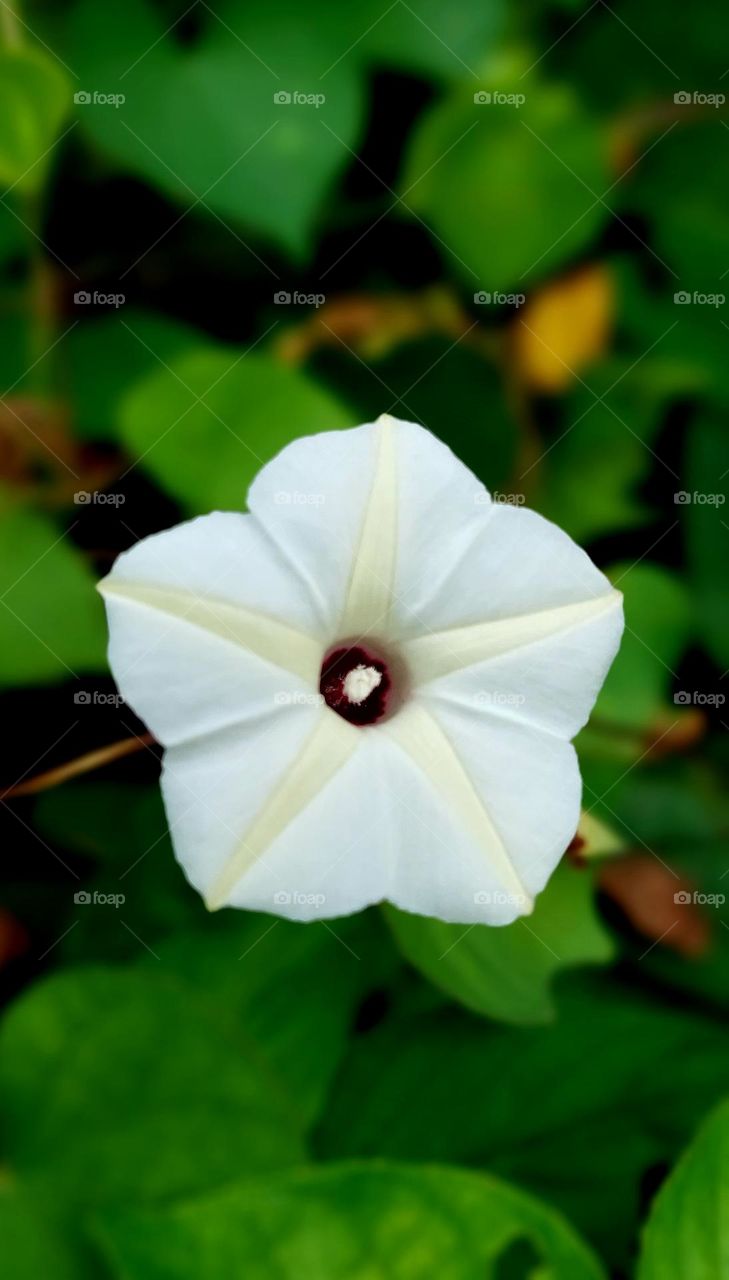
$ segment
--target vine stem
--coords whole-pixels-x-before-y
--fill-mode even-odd
[[[147,732],[141,735],[124,739],[87,753],[25,781],[16,784],[0,792],[0,802],[15,797],[36,794],[59,785],[68,780],[94,770],[156,744],[156,740],[151,733]]]
[[[0,7],[0,26],[4,43],[7,48],[18,48],[22,42],[22,31],[16,7],[11,0],[2,0]]]

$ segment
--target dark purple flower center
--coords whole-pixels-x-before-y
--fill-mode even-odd
[[[327,705],[351,723],[361,726],[372,724],[389,713],[393,691],[392,680],[388,664],[381,656],[356,645],[349,647],[339,647],[329,652],[323,661],[320,680],[320,691]]]

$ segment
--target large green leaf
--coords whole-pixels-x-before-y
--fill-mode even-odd
[[[725,1101],[707,1121],[660,1191],[655,1201],[646,1227],[637,1280],[663,1280],[669,1276],[680,1276],[682,1280],[721,1280],[729,1274],[729,1102]]]
[[[282,447],[298,436],[351,425],[349,415],[337,401],[304,374],[257,353],[249,355],[218,348],[198,348],[172,361],[169,367],[153,371],[134,386],[120,408],[120,431],[126,445],[161,485],[193,512],[208,511],[212,508],[242,509],[249,485],[262,464],[271,459]]]
[[[158,966],[154,971],[127,971],[97,968],[66,972],[42,983],[10,1008],[0,1031],[4,1158],[12,1172],[58,1202],[85,1206],[191,1193],[239,1175],[242,1167],[254,1172],[280,1167],[301,1157],[300,1129],[273,1070],[269,1070],[244,1032],[220,1026],[199,1000]]]
[[[324,198],[336,175],[350,163],[350,149],[356,146],[363,110],[363,88],[355,61],[342,55],[347,45],[325,24],[310,23],[300,5],[287,4],[284,12],[265,3],[225,10],[219,21],[208,5],[196,15],[205,28],[193,46],[181,44],[175,27],[143,0],[132,0],[122,8],[101,9],[95,0],[79,0],[72,13],[67,53],[88,91],[125,96],[121,106],[88,102],[79,106],[79,117],[90,137],[109,154],[184,205],[206,208],[232,225],[231,236],[239,238],[241,254],[247,251],[235,228],[248,226],[300,257],[308,249]],[[318,105],[295,100],[296,93],[322,97]],[[278,280],[270,267],[272,293]]]
[[[292,1109],[308,1123],[319,1115],[360,1001],[399,964],[399,956],[376,912],[334,922],[303,925],[256,913],[233,911],[210,917],[198,895],[190,888],[173,856],[158,788],[94,783],[65,787],[40,798],[33,820],[45,839],[98,862],[98,871],[81,882],[91,901],[72,906],[72,928],[58,948],[66,958],[93,960],[123,957],[145,963],[155,972],[160,963],[200,1000],[219,1026],[229,1025],[232,1036],[241,1028],[253,1041],[289,1093]],[[125,899],[115,908],[108,896],[121,894]]]
[[[74,426],[77,434],[90,439],[105,439],[114,436],[117,407],[125,392],[147,373],[158,371],[188,349],[200,346],[201,334],[188,326],[162,315],[125,308],[123,312],[79,324],[66,337],[63,348],[65,388],[71,400]]]
[[[360,1001],[397,965],[397,955],[375,913],[329,924],[319,922],[303,925],[255,913],[235,911],[217,918],[207,927],[163,941],[156,949],[166,969],[172,969],[221,1022],[245,1028],[287,1088],[293,1109],[308,1125],[321,1113]],[[154,961],[147,957],[147,967],[154,967]]]
[[[484,1167],[521,1184],[561,1208],[612,1260],[624,1262],[637,1220],[640,1182],[649,1169],[676,1154],[708,1107],[723,1095],[729,1064],[729,1031],[709,1019],[677,1008],[663,1007],[607,980],[571,981],[561,991],[557,1024],[539,1029],[494,1027],[452,1009],[413,1017],[393,1017],[352,1046],[318,1136],[318,1153],[327,1158],[382,1156],[401,1159],[451,1161]]]
[[[34,192],[41,188],[50,160],[49,153],[71,104],[71,92],[69,82],[58,61],[39,48],[9,48],[0,50],[0,186],[17,186],[19,191]]]
[[[504,8],[501,0],[453,0],[446,6],[438,0],[412,0],[383,7],[379,0],[365,0],[356,9],[356,25],[352,38],[362,36],[363,53],[368,58],[406,68],[416,73],[433,75],[448,80],[469,80],[477,73],[503,24]]]
[[[6,1177],[0,1177],[0,1234],[3,1244],[3,1261],[6,1274],[16,1280],[39,1280],[40,1276],[63,1280],[98,1280],[98,1268],[85,1265],[84,1251],[70,1243],[47,1208],[45,1213],[40,1209],[36,1195]]]
[[[106,629],[101,604],[95,591],[94,576],[80,554],[68,540],[62,540],[61,531],[46,516],[4,503],[0,493],[0,687],[42,682],[106,669]]]
[[[543,1275],[566,1280],[599,1280],[604,1275],[597,1261],[557,1214],[495,1179],[446,1168],[422,1168],[378,1163],[341,1165],[252,1182],[158,1212],[107,1215],[100,1234],[112,1265],[128,1280],[155,1280],[174,1275],[175,1280],[217,1280],[224,1273],[252,1280],[370,1280],[475,1280],[493,1280],[506,1274],[524,1274],[524,1258]],[[519,1271],[503,1271],[501,1263],[513,1258],[522,1259]]]
[[[405,956],[430,980],[472,1011],[515,1024],[546,1023],[554,1017],[555,1009],[551,987],[556,976],[562,969],[610,960],[612,952],[611,939],[598,920],[593,903],[591,874],[565,864],[559,869],[537,901],[534,915],[501,929],[480,925],[465,927],[413,915],[388,907],[384,911]]]
[[[475,83],[477,93],[521,93],[526,99],[521,107],[493,101],[489,104],[474,102],[474,87],[433,107],[420,124],[410,145],[402,186],[404,201],[435,230],[448,270],[462,277],[472,291],[522,290],[525,284],[553,269],[589,242],[606,215],[598,197],[608,185],[604,142],[598,128],[565,88],[545,87],[512,73]]]

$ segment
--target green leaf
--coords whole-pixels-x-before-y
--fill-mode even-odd
[[[165,836],[165,854],[172,853],[159,787],[99,781],[83,781],[51,789],[39,795],[34,811],[34,824],[44,837],[78,853],[110,865],[118,873],[125,861],[129,864],[144,853],[145,847]]]
[[[245,1183],[200,1200],[152,1213],[106,1215],[100,1233],[112,1265],[129,1280],[151,1280],[174,1275],[177,1280],[217,1280],[222,1274],[245,1275],[246,1280],[301,1280],[429,1280],[436,1274],[440,1280],[493,1280],[502,1275],[501,1258],[525,1246],[528,1258],[539,1265],[539,1274],[559,1276],[559,1280],[600,1280],[604,1275],[597,1261],[560,1217],[497,1179],[446,1168],[424,1168],[379,1164],[348,1164]]]
[[[292,440],[301,435],[350,426],[350,416],[337,401],[302,372],[283,366],[270,357],[215,348],[199,348],[173,360],[168,368],[153,371],[134,386],[120,408],[120,432],[127,447],[159,484],[193,512],[205,512],[213,508],[242,509],[249,485],[260,467]]]
[[[48,155],[70,106],[71,94],[68,81],[57,60],[38,48],[0,49],[0,186],[16,186],[26,193],[34,193],[42,186],[50,159]]]
[[[528,282],[553,270],[590,241],[606,215],[597,197],[608,184],[604,141],[595,123],[584,113],[566,88],[541,86],[512,72],[493,77],[501,92],[526,95],[524,105],[474,102],[473,87],[434,107],[425,116],[410,145],[401,189],[405,203],[434,229],[448,269],[460,275],[472,290],[521,290]],[[477,92],[494,93],[492,79],[475,86]]]
[[[53,1213],[41,1211],[36,1196],[8,1178],[0,1170],[0,1234],[2,1238],[4,1266],[8,1275],[15,1280],[38,1280],[41,1276],[64,1280],[97,1280],[98,1269],[85,1268],[83,1256],[66,1238],[64,1233],[53,1220]]]
[[[41,797],[34,811],[34,826],[47,841],[97,860],[98,871],[75,887],[89,893],[91,901],[72,906],[72,928],[58,948],[63,957],[75,959],[131,958],[176,977],[219,1025],[248,1036],[289,1095],[291,1108],[308,1125],[319,1115],[344,1048],[359,1002],[399,964],[399,956],[376,912],[336,922],[333,929],[320,922],[305,926],[253,912],[229,912],[211,918],[174,859],[158,788],[96,782],[63,787]],[[123,902],[115,909],[107,896],[122,894]]]
[[[706,1122],[661,1189],[653,1205],[645,1231],[637,1280],[662,1280],[671,1275],[680,1276],[682,1280],[720,1280],[729,1273],[729,1101],[725,1101]]]
[[[624,825],[627,843],[646,852],[646,846],[701,896],[689,911],[701,914],[708,934],[706,947],[689,960],[670,946],[655,946],[647,953],[644,938],[635,935],[630,946],[631,954],[640,959],[641,969],[663,983],[724,1010],[729,1002],[729,910],[725,874],[729,859],[729,800],[724,782],[725,769],[715,771],[709,762],[693,753],[692,758],[669,758],[653,764],[649,770],[620,770],[624,776],[607,781],[594,777],[594,768],[587,769],[586,791],[591,801],[610,788],[607,801],[611,822]],[[663,889],[669,900],[680,886],[668,875]],[[677,907],[672,917],[677,919],[684,908]]]
[[[687,547],[694,591],[696,625],[700,636],[717,665],[724,671],[729,665],[729,597],[725,588],[725,572],[729,550],[729,514],[726,506],[729,493],[729,446],[724,422],[713,416],[704,415],[690,428],[687,444],[687,488],[680,496],[686,500],[678,507],[685,519]]]
[[[0,494],[0,687],[43,682],[76,675],[80,672],[106,671],[106,630],[101,603],[95,590],[94,578],[79,552],[68,540],[62,540],[60,530],[44,516],[26,509],[4,505]]]
[[[711,112],[712,118],[697,119],[696,108],[684,106],[685,118],[647,154],[637,171],[630,205],[649,216],[653,225],[653,240],[658,254],[674,273],[672,283],[674,291],[683,294],[722,295],[726,294],[726,279],[721,279],[726,266],[726,247],[729,236],[729,216],[722,170],[714,161],[725,145],[725,127],[716,110]],[[709,305],[691,301],[690,306]]]
[[[726,362],[726,330],[722,322],[722,308],[696,304],[677,305],[674,301],[675,281],[669,277],[669,283],[659,290],[651,289],[628,263],[619,262],[615,273],[618,281],[619,325],[632,341],[635,357],[640,357],[652,347],[659,356],[662,367],[671,371],[674,398],[688,399],[706,395],[725,406],[729,400],[729,381]]]
[[[197,1000],[159,968],[154,971],[87,969],[65,973],[42,982],[10,1008],[0,1030],[0,1094],[3,1112],[4,1158],[12,1173],[61,1205],[84,1207],[193,1193],[240,1175],[241,1169],[257,1172],[277,1168],[301,1158],[300,1130],[273,1074],[267,1070],[243,1032],[219,1026]]]
[[[89,91],[125,96],[119,107],[88,102],[79,107],[79,118],[92,140],[107,153],[181,204],[206,210],[228,224],[244,255],[249,249],[235,228],[242,225],[275,241],[296,257],[302,257],[310,246],[323,201],[336,176],[349,165],[363,118],[363,91],[355,61],[342,56],[347,47],[326,24],[311,23],[299,5],[234,7],[217,17],[209,7],[199,12],[204,31],[192,47],[179,44],[176,27],[143,0],[132,0],[121,9],[101,10],[95,0],[78,0],[69,23],[68,56]],[[298,93],[323,97],[319,105],[275,101],[275,95]],[[272,294],[278,279],[270,267]]]
[[[201,339],[199,332],[169,317],[125,308],[123,312],[79,324],[66,337],[64,343],[64,374],[67,380],[66,388],[71,400],[76,434],[85,439],[108,439],[114,436],[118,405],[126,391],[150,371],[155,372],[188,349],[199,346]]]
[[[48,843],[93,860],[98,865],[74,887],[89,894],[91,901],[73,906],[71,890],[66,903],[72,913],[72,928],[58,945],[57,954],[67,960],[115,960],[140,957],[140,938],[156,950],[159,937],[196,926],[208,916],[198,894],[190,887],[174,857],[159,788],[99,781],[80,783],[51,790],[40,797],[34,811],[34,826]],[[108,903],[122,895],[117,909]]]
[[[666,710],[666,692],[673,680],[673,673],[687,645],[694,619],[688,593],[678,578],[657,565],[644,561],[631,565],[615,565],[608,575],[624,596],[626,626],[619,651],[611,667],[596,704],[594,714],[596,718],[637,729],[650,727]],[[676,719],[681,713],[680,707],[675,707]]]
[[[340,1074],[317,1140],[317,1153],[325,1159],[370,1157],[463,1163],[486,1168],[523,1186],[561,1209],[609,1259],[625,1267],[638,1217],[640,1183],[651,1167],[675,1156],[705,1111],[724,1094],[729,1066],[729,1034],[725,1026],[680,1007],[662,1006],[637,995],[635,977],[630,987],[603,980],[571,980],[560,990],[558,1023],[543,1029],[492,1027],[454,1009],[413,1017],[394,1017],[354,1043]]]
[[[420,74],[431,75],[448,80],[470,80],[482,63],[484,56],[490,52],[503,25],[504,16],[502,0],[452,0],[446,7],[438,0],[412,0],[383,9],[379,0],[367,0],[357,8],[357,29],[352,34],[353,40],[367,27],[362,43],[364,55],[368,58],[402,67]]]
[[[502,929],[480,925],[465,927],[413,915],[387,907],[384,913],[405,956],[431,981],[474,1012],[515,1024],[547,1023],[556,1015],[551,986],[560,970],[582,965],[607,962],[612,956],[611,939],[599,921],[593,903],[592,876],[563,863],[537,901],[534,914]]]
[[[42,796],[35,807],[34,825],[44,839],[100,862],[98,872],[78,886],[91,895],[91,902],[73,906],[72,928],[58,948],[65,957],[102,959],[123,957],[147,963],[153,971],[161,964],[201,1001],[219,1026],[230,1025],[232,1035],[242,1028],[289,1093],[292,1108],[308,1125],[321,1111],[360,1001],[399,965],[399,956],[376,911],[335,922],[333,928],[321,922],[303,925],[252,912],[227,912],[211,918],[174,859],[158,788],[95,782],[63,787]],[[124,902],[116,909],[105,898],[123,893]],[[140,939],[154,950],[150,956]]]
[[[657,360],[646,359],[631,370],[632,359],[608,360],[590,374],[590,386],[579,385],[565,402],[565,411],[554,441],[543,456],[544,488],[535,505],[581,543],[614,530],[646,523],[650,511],[635,491],[654,461],[651,448],[667,399],[678,392],[667,368]],[[599,485],[588,479],[599,471]]]
[[[422,423],[448,445],[465,464],[492,490],[507,485],[513,473],[517,446],[517,434],[500,372],[480,355],[448,339],[430,337],[402,344],[383,359],[369,360],[366,367],[334,351],[319,359],[315,366],[346,401],[356,406],[359,421],[370,421],[386,410],[406,419]],[[454,388],[458,389],[454,404]]]
[[[357,1006],[367,992],[383,980],[397,962],[397,956],[375,913],[334,922],[333,928],[321,922],[303,925],[251,912],[231,912],[194,932],[186,932],[159,944],[157,951],[167,971],[172,970],[221,1021],[245,1028],[287,1088],[292,1107],[307,1125],[319,1116],[344,1049]],[[154,967],[154,960],[147,958],[148,967]]]
[[[588,101],[614,115],[627,116],[634,123],[642,123],[642,111],[656,123],[657,137],[669,127],[673,93],[705,86],[709,91],[721,90],[726,64],[712,19],[715,13],[712,0],[695,0],[690,24],[683,21],[681,12],[655,0],[644,0],[640,6],[619,0],[591,11],[582,0],[583,20],[572,27],[567,19],[557,33],[554,26],[553,5],[539,0],[547,19],[536,33],[536,58],[555,40],[549,61],[556,74],[578,85]],[[620,188],[607,196],[608,202],[617,208]],[[659,101],[665,109],[653,116],[653,109]],[[680,108],[690,116],[691,107]],[[642,142],[641,151],[650,143]]]

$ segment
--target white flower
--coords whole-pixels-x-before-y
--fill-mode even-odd
[[[211,909],[226,905],[271,911],[301,920],[342,915],[386,899],[407,910],[452,921],[504,924],[529,911],[578,826],[581,783],[571,738],[586,720],[622,633],[622,597],[567,535],[532,511],[492,501],[483,486],[435,436],[415,425],[383,416],[377,423],[297,440],[262,469],[248,493],[250,514],[213,513],[147,538],[120,556],[101,586],[109,614],[111,665],[122,694],[165,747],[162,787],[177,858]]]

